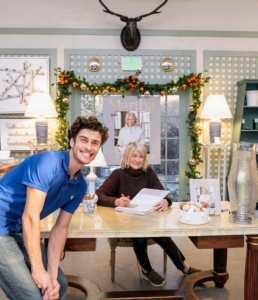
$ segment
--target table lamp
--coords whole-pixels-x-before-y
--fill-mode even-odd
[[[44,118],[47,117],[57,117],[57,113],[53,102],[51,97],[49,93],[38,92],[36,93],[32,93],[29,103],[25,112],[25,116],[30,117],[38,117],[38,118],[35,122],[36,132],[37,144],[45,144],[47,143],[48,135],[48,121]]]
[[[97,178],[97,176],[94,172],[93,167],[106,167],[107,165],[103,154],[101,148],[100,148],[98,153],[95,158],[90,163],[85,165],[85,166],[90,167],[90,172],[86,177],[87,180],[89,184],[88,187],[88,194],[95,194],[95,182]],[[94,202],[96,203],[98,199],[97,195],[95,195]]]
[[[216,137],[220,138],[221,132],[221,127],[222,123],[220,119],[227,118],[232,118],[232,115],[227,102],[225,96],[221,94],[217,94],[213,95],[209,95],[205,101],[203,109],[201,113],[200,118],[205,119],[210,119],[209,125],[210,139],[210,143],[214,143],[215,141],[215,137]]]

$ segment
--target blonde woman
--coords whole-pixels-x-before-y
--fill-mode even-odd
[[[98,205],[113,207],[120,206],[129,206],[131,199],[143,188],[159,189],[162,190],[164,189],[153,169],[148,165],[146,148],[140,143],[131,143],[126,146],[120,166],[121,168],[114,170],[108,178],[104,182],[100,188],[95,192],[98,196]],[[152,269],[147,252],[147,238],[132,238],[134,251],[141,266],[143,276],[145,279],[150,281],[153,286],[162,286],[166,280]],[[177,268],[187,275],[200,271],[191,267],[186,263],[185,258],[177,246],[170,237],[148,237],[153,239],[167,254],[173,262]],[[166,197],[152,206],[158,211],[166,211],[172,203],[171,198]]]
[[[144,138],[142,130],[139,126],[135,125],[137,124],[137,119],[135,113],[131,112],[128,112],[125,117],[125,120],[126,126],[120,129],[119,134],[118,142],[116,146],[117,148],[120,147],[125,147],[128,143],[135,142],[142,142],[140,143],[144,144]]]

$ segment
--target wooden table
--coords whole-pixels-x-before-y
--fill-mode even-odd
[[[90,300],[109,299],[144,299],[144,297],[151,299],[198,299],[193,291],[194,286],[206,281],[213,280],[218,288],[223,288],[228,278],[228,273],[226,268],[227,262],[227,248],[244,247],[244,236],[247,235],[247,248],[245,282],[245,300],[258,300],[258,290],[257,286],[258,278],[257,266],[258,258],[258,224],[248,225],[242,226],[228,222],[228,211],[216,216],[211,216],[211,221],[203,225],[188,225],[179,222],[177,218],[178,211],[175,202],[173,208],[169,208],[166,212],[154,212],[144,216],[140,216],[116,212],[113,208],[104,207],[98,206],[93,214],[88,215],[79,208],[74,215],[70,224],[68,234],[68,238],[96,238],[133,237],[188,236],[197,247],[201,249],[214,249],[214,270],[203,271],[187,276],[182,280],[177,290],[126,291],[116,292],[101,292],[99,288],[90,281],[85,280],[84,283],[87,287],[85,292]],[[49,234],[54,222],[52,215],[41,221],[41,232],[42,238],[48,238]],[[77,284],[75,280],[82,280],[69,277],[69,281],[73,280],[71,285],[82,290],[83,283]],[[222,209],[229,205],[227,202],[222,202]]]
[[[1,174],[5,173],[9,171],[16,166],[18,165],[16,164],[0,164],[0,174]]]

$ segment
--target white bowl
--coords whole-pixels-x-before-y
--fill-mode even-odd
[[[207,209],[203,209],[203,211],[199,212],[190,212],[184,211],[179,208],[178,209],[178,220],[182,223],[183,223],[191,225],[199,225],[204,224],[210,221],[211,220],[209,216],[209,210]]]

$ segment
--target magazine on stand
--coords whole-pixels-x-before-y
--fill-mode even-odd
[[[133,214],[144,215],[154,211],[153,205],[165,198],[169,192],[169,191],[165,190],[161,190],[144,188],[139,191],[139,192],[131,201],[130,206],[126,207],[119,206],[115,208],[116,211],[128,213]]]

